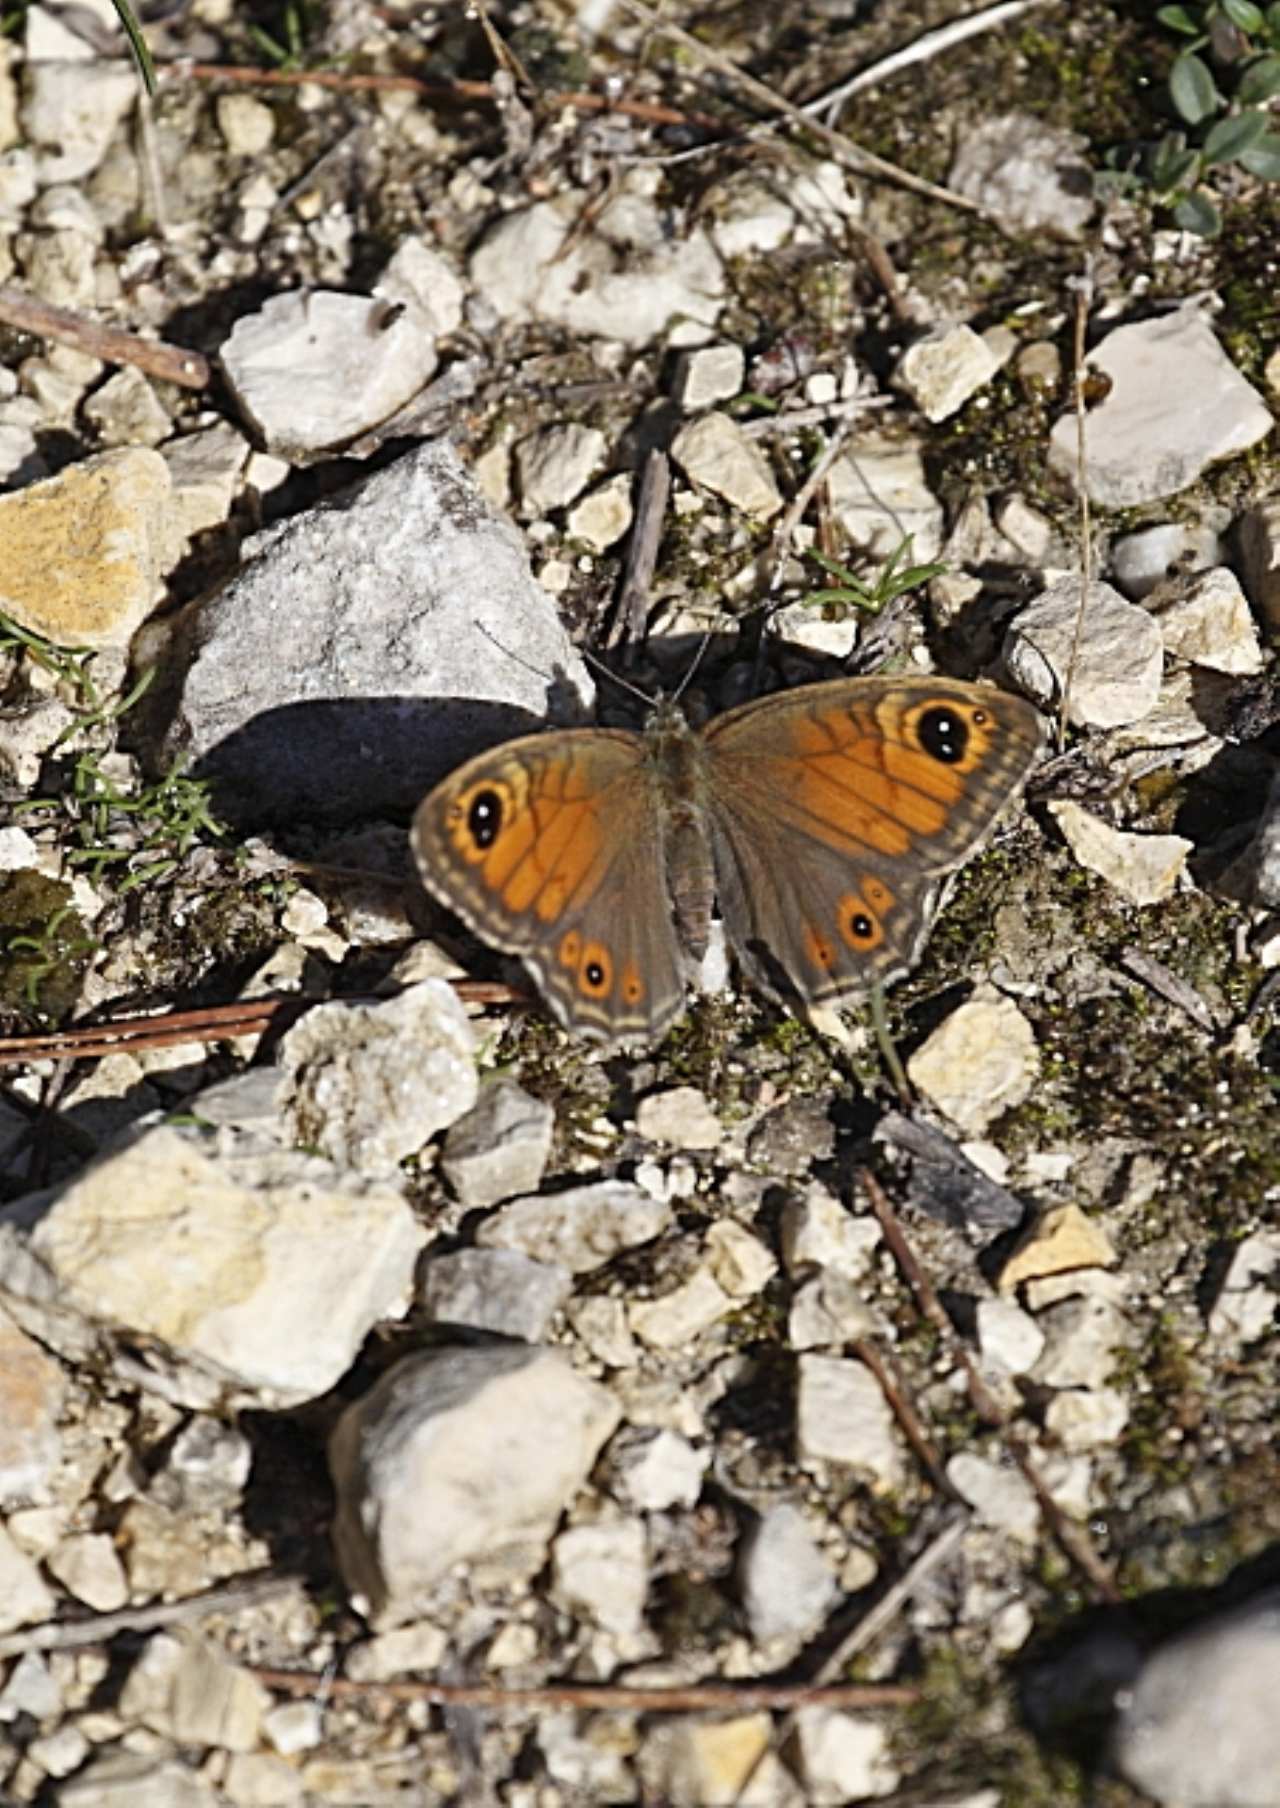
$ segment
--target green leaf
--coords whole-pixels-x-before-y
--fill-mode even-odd
[[[154,97],[156,90],[155,68],[150,53],[142,35],[139,23],[125,0],[112,0],[113,4],[129,42],[148,96]]]
[[[1201,151],[1207,166],[1236,160],[1266,134],[1269,116],[1257,110],[1219,121],[1208,133]]]
[[[1265,23],[1265,17],[1261,8],[1249,0],[1222,0],[1222,10],[1235,26],[1241,31],[1248,34],[1254,34],[1263,30]]]
[[[1168,86],[1171,99],[1178,114],[1190,124],[1197,125],[1222,107],[1225,103],[1215,84],[1208,66],[1202,58],[1192,52],[1184,52],[1178,56],[1171,69]]]
[[[1280,93],[1280,55],[1267,54],[1252,62],[1245,70],[1237,87],[1236,97],[1244,105],[1264,105]]]
[[[1185,6],[1177,5],[1169,5],[1159,8],[1156,14],[1157,21],[1167,29],[1188,36],[1195,37],[1201,33],[1201,22],[1192,15]]]
[[[1186,147],[1183,133],[1168,133],[1155,147],[1150,163],[1150,181],[1162,195],[1187,186],[1194,186],[1199,177],[1200,153],[1197,149]]]
[[[1207,238],[1216,237],[1221,230],[1222,222],[1218,210],[1210,198],[1200,189],[1179,199],[1172,211],[1175,222],[1182,229]]]
[[[1237,159],[1242,167],[1262,180],[1280,181],[1280,134],[1268,132]]]

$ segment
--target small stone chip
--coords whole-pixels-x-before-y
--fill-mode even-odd
[[[1038,1220],[1002,1270],[998,1283],[1001,1293],[1011,1293],[1026,1281],[1074,1269],[1110,1266],[1116,1262],[1116,1253],[1104,1229],[1073,1204],[1048,1211]]]

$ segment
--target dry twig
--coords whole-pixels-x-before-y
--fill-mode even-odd
[[[981,205],[938,184],[934,184],[853,144],[848,138],[817,121],[766,84],[754,78],[729,57],[663,17],[641,0],[620,0],[625,10],[680,46],[704,66],[715,70],[761,107],[821,141],[836,161],[859,177],[875,176],[957,209],[986,218],[990,217]]]
[[[156,1603],[92,1615],[81,1619],[44,1622],[0,1638],[0,1659],[36,1651],[63,1650],[105,1644],[121,1632],[143,1632],[191,1622],[215,1614],[232,1613],[295,1589],[302,1579],[297,1575],[262,1572],[175,1601]]]
[[[201,354],[116,328],[44,302],[13,287],[0,285],[0,322],[47,339],[68,344],[107,362],[133,366],[150,376],[193,389],[203,389],[209,384],[211,373],[209,362]]]
[[[1086,1577],[1102,1599],[1113,1605],[1122,1599],[1114,1579],[1094,1547],[1085,1528],[1070,1520],[1058,1505],[1036,1467],[1022,1438],[1012,1429],[1007,1414],[991,1392],[972,1357],[956,1335],[932,1285],[908,1243],[905,1232],[883,1188],[872,1173],[864,1167],[859,1176],[889,1248],[922,1313],[935,1328],[965,1375],[970,1401],[982,1420],[1001,1431],[1008,1451],[1035,1494],[1045,1520],[1066,1555]]]
[[[309,1697],[326,1693],[351,1698],[381,1697],[446,1706],[466,1706],[495,1711],[572,1709],[626,1711],[639,1713],[792,1711],[809,1705],[852,1710],[913,1705],[920,1697],[920,1690],[904,1685],[790,1685],[759,1683],[692,1684],[656,1690],[623,1685],[554,1683],[534,1687],[508,1688],[491,1684],[447,1684],[427,1680],[365,1681],[253,1666],[252,1673],[267,1687]]]

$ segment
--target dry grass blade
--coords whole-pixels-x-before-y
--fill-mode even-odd
[[[982,1419],[1002,1432],[1007,1450],[1037,1497],[1044,1519],[1066,1555],[1087,1579],[1100,1598],[1115,1605],[1122,1599],[1112,1574],[1094,1548],[1085,1529],[1068,1518],[1056,1502],[1034,1463],[1022,1439],[1011,1428],[1006,1413],[992,1394],[969,1353],[957,1337],[933,1287],[914,1254],[886,1193],[869,1169],[861,1169],[859,1177],[888,1246],[924,1317],[933,1325],[964,1374],[971,1403]]]

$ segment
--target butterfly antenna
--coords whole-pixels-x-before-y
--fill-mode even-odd
[[[673,702],[679,702],[696,674],[709,646],[712,636],[712,629],[706,629],[703,633],[700,643],[687,671],[678,686],[673,698]]]
[[[608,667],[601,659],[588,649],[584,648],[582,652],[584,659],[595,669],[598,674],[626,691],[649,708],[654,708],[654,698],[641,688]]]

